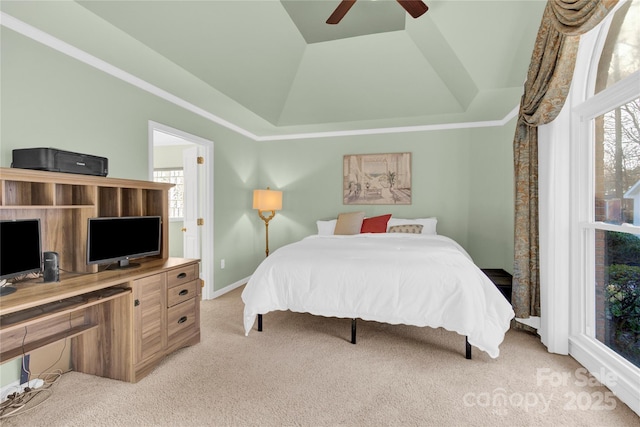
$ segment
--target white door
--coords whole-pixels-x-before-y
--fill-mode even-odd
[[[185,258],[200,259],[200,236],[198,222],[197,224],[199,214],[198,199],[199,195],[198,184],[199,180],[197,159],[198,155],[198,147],[194,146],[183,150],[184,185],[184,214],[183,237],[183,249]]]
[[[214,258],[213,231],[214,218],[213,197],[214,179],[213,175],[214,155],[214,142],[153,121],[149,121],[149,180],[153,180],[154,156],[154,146],[193,144],[198,151],[189,155],[192,159],[183,164],[185,177],[185,210],[182,214],[190,217],[193,222],[189,224],[185,221],[183,228],[187,229],[183,236],[183,257],[201,259],[201,269],[200,276],[204,283],[202,296],[204,300],[214,298],[214,273],[213,262]],[[202,164],[197,165],[197,154],[207,160]],[[197,226],[197,217],[203,218],[203,225]],[[197,172],[188,172],[196,168]],[[187,174],[194,176],[187,178]],[[187,236],[192,232],[193,236]]]

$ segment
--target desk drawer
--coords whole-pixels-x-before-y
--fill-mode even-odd
[[[190,265],[180,269],[174,269],[167,272],[167,285],[169,288],[185,283],[195,280],[199,277],[199,271],[198,264]]]
[[[168,309],[168,323],[167,327],[168,331],[168,338],[167,343],[169,348],[191,334],[197,329],[196,318],[196,305],[200,301],[192,297],[191,299]]]
[[[167,306],[170,307],[196,297],[197,293],[198,280],[195,280],[190,282],[182,284],[178,284],[174,286],[167,289]]]

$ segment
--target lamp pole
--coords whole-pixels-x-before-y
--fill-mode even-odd
[[[282,191],[272,191],[268,186],[266,190],[254,190],[253,195],[253,208],[258,210],[259,217],[265,222],[265,256],[269,257],[269,242],[268,229],[269,221],[274,218],[276,211],[282,209]],[[262,314],[258,313],[258,331],[262,331]],[[267,218],[262,212],[270,212],[272,213]]]
[[[258,210],[259,217],[265,222],[265,240],[266,244],[265,253],[267,258],[269,254],[269,250],[268,241],[269,241],[268,234],[268,228],[269,222],[275,215],[275,211],[272,209],[270,217],[265,217],[262,210]],[[258,331],[263,331],[262,320],[262,314],[258,314]]]
[[[268,212],[266,211],[259,210],[258,213],[259,213],[259,217],[265,222],[265,230],[266,242],[266,246],[265,253],[267,258],[269,254],[269,249],[268,242],[269,244],[268,229],[269,221],[274,218],[275,214],[275,210],[271,210],[271,214],[269,217],[265,217],[262,212]]]

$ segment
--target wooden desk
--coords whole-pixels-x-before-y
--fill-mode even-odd
[[[181,347],[198,343],[200,339],[199,303],[200,299],[199,261],[179,258],[146,260],[137,268],[67,276],[56,283],[44,283],[40,280],[16,284],[17,292],[0,297],[0,363],[10,360],[57,341],[70,338],[73,370],[126,381],[136,382],[150,372],[163,357]]]

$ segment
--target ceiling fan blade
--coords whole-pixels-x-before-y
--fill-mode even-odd
[[[353,5],[356,0],[343,0],[337,7],[325,23],[330,24],[338,24],[341,20],[346,14]]]
[[[417,18],[424,14],[428,10],[428,6],[424,2],[420,0],[396,0],[413,18]]]

